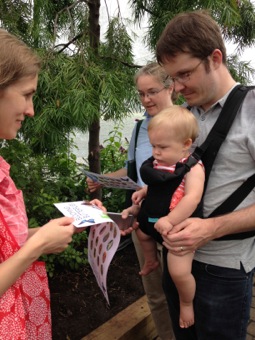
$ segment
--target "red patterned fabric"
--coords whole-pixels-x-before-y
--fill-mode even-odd
[[[9,228],[11,232],[14,236],[18,244],[18,245],[22,246],[25,242],[27,238],[28,234],[28,221],[22,191],[17,189],[9,173],[10,171],[10,165],[0,156],[0,203],[1,211]]]
[[[22,275],[0,298],[0,340],[48,340],[52,339],[51,330],[51,323],[50,300],[48,281],[44,262],[35,261]],[[7,224],[3,217],[1,210],[0,213],[0,263],[5,261],[20,249]]]

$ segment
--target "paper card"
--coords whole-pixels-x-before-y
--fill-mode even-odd
[[[56,203],[54,204],[62,213],[65,216],[73,217],[75,219],[74,223],[73,223],[75,227],[80,228],[82,228],[106,222],[112,222],[112,220],[107,214],[97,207],[85,201],[76,201],[78,202],[74,202]]]
[[[140,188],[140,186],[130,178],[127,176],[117,178],[115,177],[111,177],[87,171],[83,169],[82,172],[88,177],[94,181],[99,183],[105,187],[111,188],[115,188],[131,190],[136,190]]]

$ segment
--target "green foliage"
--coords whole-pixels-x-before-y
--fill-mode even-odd
[[[87,254],[87,234],[85,230],[81,233],[76,234],[73,236],[73,240],[66,249],[65,251],[59,254],[54,254],[44,255],[40,258],[46,262],[46,267],[49,277],[53,277],[54,273],[57,268],[62,267],[67,268],[71,270],[77,270],[88,263]]]
[[[121,131],[123,128],[123,123],[118,124],[120,125],[114,127],[112,132],[111,130],[107,139],[102,143],[106,145],[102,147],[100,154],[102,170],[102,173],[107,173],[112,172],[124,167],[127,156],[127,150],[128,142],[123,140],[123,135]]]
[[[133,61],[132,45],[132,41],[127,32],[126,27],[122,21],[118,18],[114,18],[109,21],[109,25],[107,30],[105,36],[106,41],[101,44],[101,54],[106,57],[108,56],[108,59],[105,60],[105,66],[109,68],[116,67],[116,60],[118,69],[123,69],[127,72],[126,66],[129,62],[131,66]]]
[[[92,125],[102,117],[106,119],[121,119],[129,114],[136,108],[138,103],[133,82],[133,77],[137,67],[133,65],[132,44],[125,26],[119,17],[111,21],[106,36],[96,52],[91,45],[92,40],[101,39],[99,30],[91,32],[92,24],[97,24],[98,17],[91,18],[88,3],[83,1],[67,0],[38,0],[26,2],[11,0],[0,0],[0,14],[1,26],[20,37],[37,51],[42,60],[42,68],[39,78],[37,93],[34,98],[35,114],[34,119],[26,119],[21,130],[22,140],[2,144],[1,153],[12,166],[11,171],[17,186],[23,190],[29,219],[29,225],[33,227],[40,225],[59,215],[52,203],[78,200],[89,197],[84,197],[84,176],[79,173],[74,155],[69,155],[70,145],[70,134],[75,130],[83,132],[89,131]],[[81,254],[75,252],[72,245],[62,255],[49,255],[45,257],[50,274],[54,272],[55,264],[70,263],[69,267],[75,267],[74,263],[82,263]],[[117,195],[110,194],[109,202],[120,201]],[[115,157],[117,167],[124,164]],[[93,144],[97,149],[99,142]]]
[[[54,203],[81,200],[87,198],[84,191],[85,183],[84,175],[80,172],[76,162],[76,156],[69,153],[67,149],[62,148],[62,151],[53,157],[49,157],[44,154],[34,154],[29,145],[22,140],[23,139],[1,142],[1,154],[11,166],[11,175],[18,189],[22,189],[26,206],[30,227],[37,227],[46,223],[52,218],[63,217],[54,206]],[[46,262],[47,269],[52,276],[57,265],[61,265],[71,269],[77,269],[82,265],[87,264],[87,235],[85,231],[80,234],[74,235],[73,241],[63,253],[46,255],[42,257]]]
[[[45,224],[48,220],[60,216],[53,204],[57,202],[63,202],[83,199],[85,195],[84,190],[84,176],[80,173],[76,163],[76,156],[64,150],[53,157],[41,154],[37,155],[32,153],[31,148],[23,141],[18,139],[2,143],[1,154],[11,165],[11,175],[15,182],[17,187],[23,191],[28,217],[31,222],[31,226],[36,226]]]
[[[29,24],[31,12],[31,3],[26,1],[27,2],[21,1],[6,0],[4,1],[0,1],[0,22],[2,27],[6,29],[20,37],[29,44],[29,38],[26,36],[29,28]]]
[[[181,0],[155,0],[151,1],[145,0],[130,0],[129,2],[133,9],[135,20],[139,22],[145,14],[149,14],[149,23],[147,39],[148,44],[154,49],[156,43],[163,30],[169,21],[176,15],[182,12],[204,9],[210,11],[213,17],[219,24],[222,28],[223,34],[226,40],[231,40],[241,48],[245,46],[250,46],[254,40],[255,34],[255,13],[253,4],[248,0],[237,1],[221,0],[195,0]]]
[[[140,22],[145,15],[148,15],[148,31],[145,38],[152,51],[155,51],[155,46],[162,32],[167,24],[173,17],[179,13],[201,9],[208,10],[221,27],[223,36],[226,41],[236,44],[236,55],[228,58],[228,64],[232,74],[236,80],[246,84],[250,82],[251,70],[250,64],[241,62],[239,58],[241,53],[245,47],[249,47],[253,45],[255,40],[255,8],[252,2],[248,0],[237,1],[231,0],[173,0],[130,0],[129,2],[133,10],[135,21]]]
[[[100,152],[100,156],[102,169],[102,173],[108,173],[113,172],[122,168],[125,166],[125,162],[127,158],[127,152],[128,142],[123,139],[123,135],[121,131],[123,130],[123,125],[121,122],[119,125],[114,127],[113,131],[109,132],[109,136],[104,142]],[[126,191],[122,189],[103,188],[103,193],[102,200],[108,211],[116,212],[120,212],[124,208],[125,198]]]
[[[234,79],[242,84],[253,84],[253,79],[255,75],[255,70],[250,66],[250,62],[248,62],[240,61],[238,57],[235,55],[230,55],[228,58],[228,65],[230,72]]]
[[[0,19],[10,32],[14,33],[21,37],[40,54],[42,61],[42,68],[39,78],[38,88],[34,100],[36,114],[33,120],[26,120],[22,131],[24,139],[29,142],[34,152],[52,155],[59,153],[59,146],[68,146],[69,134],[74,130],[85,132],[89,131],[93,123],[102,117],[106,120],[111,119],[122,119],[139,106],[134,86],[133,77],[138,67],[133,65],[132,42],[120,17],[109,19],[109,26],[103,42],[98,31],[99,36],[94,36],[95,32],[91,32],[91,23],[97,23],[98,17],[91,18],[88,3],[71,0],[36,0],[23,5],[25,10],[22,10],[20,2],[10,0],[0,1]],[[99,39],[100,43],[96,54],[91,43],[92,39]],[[26,23],[22,30],[18,23],[19,19]],[[17,14],[10,17],[8,12]],[[99,141],[96,142],[98,147]]]
[[[130,70],[127,66],[123,66],[120,61],[115,60],[113,65],[106,57],[107,61],[103,61],[99,64],[87,60],[86,55],[77,55],[71,57],[65,54],[56,54],[51,52],[39,51],[43,60],[43,66],[40,74],[38,86],[34,101],[36,114],[33,120],[27,119],[23,125],[22,132],[25,140],[29,142],[34,151],[39,152],[45,152],[50,154],[58,152],[58,145],[68,145],[69,141],[69,135],[74,129],[84,132],[88,131],[93,122],[103,116],[105,120],[112,119],[121,119],[132,112],[138,105],[133,79],[134,70]],[[107,53],[105,47],[103,53]]]

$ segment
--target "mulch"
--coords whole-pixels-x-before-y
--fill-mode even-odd
[[[53,329],[53,340],[79,340],[144,295],[144,291],[139,273],[139,266],[133,243],[116,252],[108,271],[107,286],[110,305],[109,307],[97,283],[89,264],[78,271],[73,271],[60,269],[55,273],[53,278],[49,278],[49,282],[51,294],[52,325]]]

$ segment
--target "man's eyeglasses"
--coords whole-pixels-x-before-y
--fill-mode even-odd
[[[165,89],[167,88],[165,87],[161,88],[163,89],[156,90],[158,89],[152,90],[151,90],[145,93],[143,92],[138,91],[138,96],[142,99],[146,98],[144,97],[150,98],[154,97],[159,93]]]
[[[203,59],[191,70],[184,73],[177,75],[179,76],[173,77],[168,76],[168,78],[170,78],[171,79],[173,83],[178,82],[180,84],[182,84],[190,80],[191,75],[195,72],[200,65],[206,58]]]

